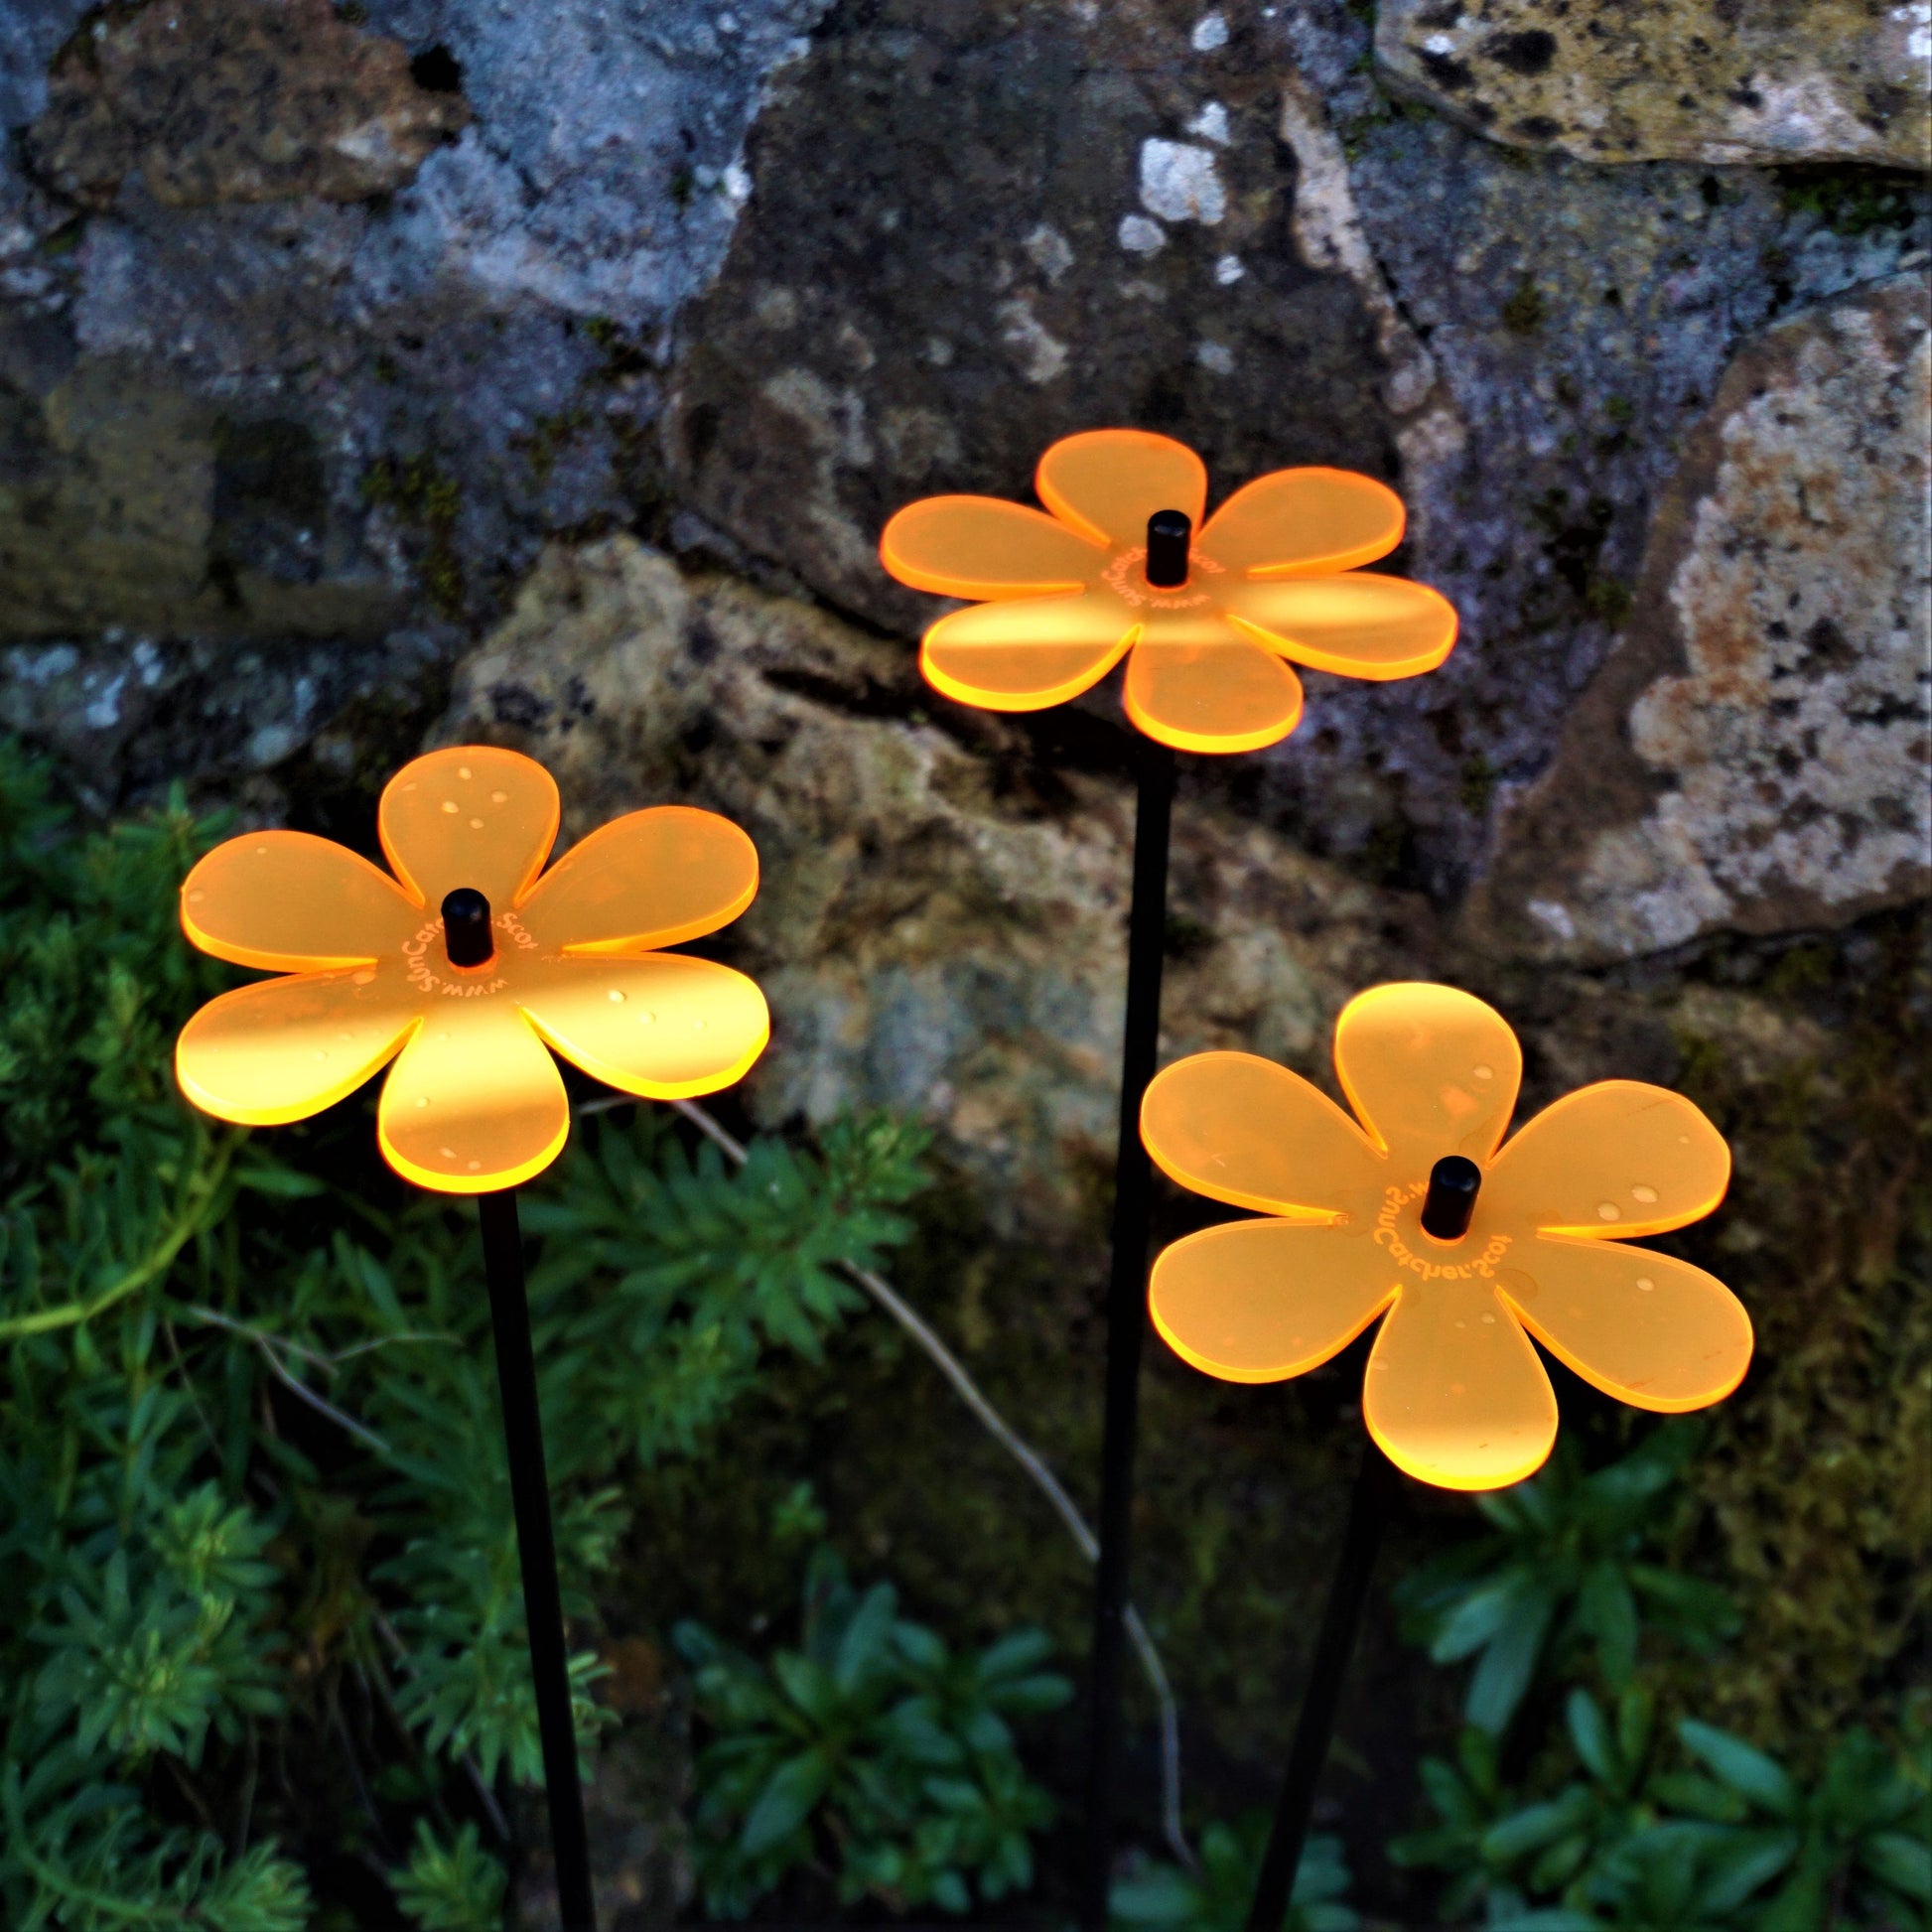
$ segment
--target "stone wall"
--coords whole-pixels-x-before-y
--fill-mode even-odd
[[[1713,1238],[1747,1299],[1784,1297],[1720,1461],[1728,1534],[1825,1656],[1845,1616],[1883,1622],[1900,1531],[1867,1523],[1846,1572],[1764,1527],[1804,1478],[1798,1390],[1826,1388],[1860,1467],[1900,1467],[1912,1376],[1876,1372],[1841,1317],[1857,1284],[1892,1282],[1910,1188],[1910,1096],[1855,1043],[1898,1036],[1918,998],[1896,966],[1926,888],[1926,9],[1688,0],[1563,14],[1496,1],[1239,0],[553,0],[541,7],[446,0],[12,0],[0,34],[0,724],[57,750],[89,808],[122,809],[183,778],[198,798],[366,841],[373,785],[416,745],[471,733],[530,748],[558,769],[575,833],[619,806],[685,796],[740,816],[764,851],[766,889],[732,943],[770,988],[778,1030],[747,1104],[774,1124],[884,1101],[926,1116],[985,1239],[1063,1258],[1051,1344],[1081,1362],[1110,1142],[1131,805],[1113,692],[1033,721],[968,714],[920,685],[911,643],[936,607],[883,577],[874,544],[895,506],[938,489],[1025,495],[1035,455],[1054,434],[1129,421],[1190,440],[1222,491],[1273,466],[1337,463],[1389,480],[1413,512],[1395,565],[1456,602],[1462,639],[1438,674],[1388,686],[1311,675],[1302,729],[1265,755],[1182,763],[1165,1051],[1246,1044],[1319,1073],[1332,1013],[1360,985],[1399,974],[1450,977],[1504,1003],[1530,1042],[1531,1099],[1603,1072],[1701,1081],[1740,1143],[1740,1188]],[[1234,1422],[1183,1379],[1160,1383],[1152,1492],[1184,1494]],[[1091,1391],[1075,1372],[1035,1421],[1084,1470]],[[1897,1644],[1813,1673],[1845,1711],[1881,1694]],[[1786,1214],[1856,1171],[1886,1204],[1858,1225]],[[1801,1734],[1786,1682],[1733,1675],[1738,1721]],[[982,1367],[1028,1389],[1034,1371],[981,1324]],[[1282,1717],[1247,1681],[1236,1747]],[[1802,1131],[1757,1145],[1765,1109],[1791,1104]]]

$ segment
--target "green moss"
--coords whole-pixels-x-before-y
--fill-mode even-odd
[[[1787,212],[1811,215],[1840,234],[1854,238],[1882,228],[1906,229],[1926,207],[1925,186],[1910,175],[1851,166],[1832,167],[1796,167],[1776,170],[1779,194]]]
[[[1504,326],[1513,333],[1527,335],[1538,333],[1547,319],[1548,312],[1545,300],[1530,278],[1524,277],[1513,292],[1503,303],[1500,314]]]
[[[1463,809],[1474,817],[1481,818],[1487,814],[1498,775],[1487,759],[1479,750],[1464,759],[1458,779],[1458,797]]]
[[[426,453],[406,458],[386,454],[371,465],[360,480],[360,496],[365,506],[385,508],[419,538],[417,570],[425,592],[443,616],[461,618],[465,599],[465,577],[455,538],[461,507],[460,487],[455,478],[441,469],[433,456]]]
[[[562,451],[571,441],[589,427],[591,419],[589,410],[580,404],[561,411],[536,417],[528,434],[515,439],[524,453],[534,479],[539,485],[547,482]]]

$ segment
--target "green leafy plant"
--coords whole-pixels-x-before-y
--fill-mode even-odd
[[[1267,1813],[1253,1812],[1233,1824],[1213,1821],[1200,1834],[1198,1870],[1189,1872],[1174,1864],[1150,1861],[1112,1885],[1109,1898],[1110,1920],[1125,1932],[1244,1932],[1272,1823]],[[1351,1880],[1338,1838],[1314,1834],[1305,1843],[1282,1932],[1352,1932],[1362,1921],[1346,1900]]]
[[[696,1706],[714,1733],[698,1760],[697,1861],[709,1910],[740,1917],[793,1868],[825,1852],[836,1859],[838,1893],[847,1904],[869,1895],[900,1909],[931,1904],[954,1914],[1032,1884],[1031,1837],[1050,1822],[1051,1802],[1021,1768],[1010,1720],[1057,1709],[1071,1695],[1068,1681],[1042,1668],[1048,1645],[1037,1631],[1015,1632],[977,1653],[954,1654],[935,1633],[898,1615],[896,1592],[885,1583],[858,1591],[834,1551],[820,1547],[807,1565],[798,1646],[757,1661],[693,1622],[676,1628],[676,1646],[693,1668]]]
[[[1645,1622],[1697,1649],[1708,1649],[1736,1628],[1736,1611],[1721,1588],[1645,1558],[1670,1525],[1669,1493],[1701,1438],[1696,1424],[1674,1422],[1658,1429],[1632,1453],[1596,1472],[1585,1473],[1573,1444],[1565,1437],[1546,1468],[1526,1481],[1476,1499],[1492,1529],[1405,1579],[1395,1591],[1406,1633],[1442,1664],[1476,1658],[1464,1701],[1466,1722],[1498,1737],[1507,1729],[1541,1668],[1570,1669],[1587,1652],[1605,1689],[1617,1693],[1632,1682]]]
[[[63,814],[43,767],[0,741],[0,1923],[10,1928],[206,1925],[254,1932],[308,1924],[342,1863],[399,1870],[399,1897],[421,1924],[472,1922],[501,1889],[499,1781],[540,1775],[515,1548],[474,1218],[400,1186],[376,1159],[365,1107],[347,1106],[305,1126],[245,1137],[190,1112],[172,1085],[172,1041],[186,1016],[232,977],[180,940],[178,881],[219,830],[180,806],[93,831]],[[855,1304],[834,1269],[874,1263],[907,1228],[897,1210],[919,1186],[919,1137],[883,1120],[835,1126],[815,1153],[761,1140],[736,1174],[649,1108],[586,1123],[562,1163],[525,1195],[543,1409],[585,1739],[597,1734],[594,1582],[612,1563],[643,1465],[699,1453],[776,1351],[814,1352]],[[308,1875],[277,1845],[298,1836],[318,1857]],[[988,1807],[1018,1801],[988,1782]]]

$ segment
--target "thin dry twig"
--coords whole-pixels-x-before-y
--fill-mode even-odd
[[[1028,1474],[1048,1501],[1089,1563],[1098,1561],[1098,1539],[1045,1461],[1000,1415],[959,1360],[916,1311],[877,1272],[842,1263],[847,1273],[913,1338],[985,1428]],[[1128,1606],[1125,1623],[1160,1711],[1164,1837],[1179,1862],[1190,1870],[1197,1866],[1184,1833],[1181,1815],[1179,1737],[1176,1702],[1153,1638],[1138,1610]],[[749,1151],[703,1108],[686,1099],[669,1103],[720,1148],[737,1166],[746,1163]],[[578,1112],[600,1112],[633,1102],[622,1096],[586,1102]]]

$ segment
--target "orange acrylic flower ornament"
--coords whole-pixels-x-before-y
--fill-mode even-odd
[[[1554,1393],[1530,1336],[1591,1385],[1639,1409],[1675,1413],[1711,1405],[1738,1386],[1753,1350],[1750,1318],[1727,1287],[1693,1265],[1629,1243],[1703,1218],[1722,1200],[1730,1173],[1726,1144],[1693,1103],[1664,1088],[1617,1079],[1583,1088],[1554,1103],[1503,1144],[1518,1092],[1521,1054],[1509,1026],[1480,1000],[1446,986],[1396,983],[1361,994],[1338,1017],[1335,1068],[1357,1120],[1288,1069],[1250,1054],[1210,1051],[1168,1066],[1146,1090],[1141,1133],[1156,1164],[1184,1187],[1270,1216],[1212,1227],[1168,1246],[1153,1269],[1149,1299],[1156,1327],[1182,1359],[1222,1380],[1284,1380],[1323,1363],[1381,1316],[1364,1386],[1364,1421],[1380,1449],[1406,1473],[1441,1487],[1483,1491],[1529,1476],[1550,1453],[1559,1421]]]
[[[1455,641],[1456,614],[1441,595],[1411,581],[1358,570],[1396,548],[1405,525],[1402,501],[1382,483],[1350,472],[1312,467],[1272,473],[1241,487],[1202,525],[1208,479],[1198,456],[1175,440],[1135,430],[1096,430],[1053,443],[1038,463],[1035,486],[1048,514],[1002,499],[957,494],[921,499],[896,513],[881,536],[884,567],[909,587],[978,602],[933,623],[921,642],[921,670],[935,689],[968,705],[1011,712],[1042,709],[1077,697],[1128,656],[1123,702],[1133,723],[1150,737],[1183,751],[1223,754],[1259,749],[1289,736],[1302,716],[1302,687],[1289,662],[1377,681],[1414,675],[1439,666]]]
[[[221,1119],[259,1126],[305,1119],[345,1097],[394,1058],[378,1107],[378,1144],[394,1169],[422,1187],[461,1194],[506,1188],[541,1173],[564,1147],[570,1114],[552,1049],[608,1085],[648,1098],[684,1098],[729,1086],[751,1067],[768,1039],[767,1006],[753,980],[713,961],[657,950],[720,928],[744,910],[758,890],[758,856],[747,834],[717,814],[676,806],[636,811],[601,827],[543,873],[560,822],[557,787],[541,764],[503,749],[462,746],[418,758],[391,778],[380,799],[377,829],[394,878],[334,842],[292,831],[265,831],[229,841],[203,858],[182,887],[183,928],[196,946],[220,958],[284,975],[224,994],[194,1015],[177,1042],[177,1079],[191,1102]]]

